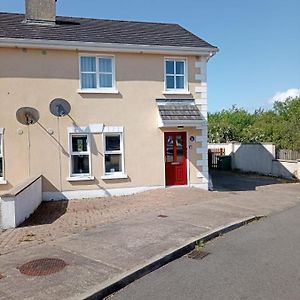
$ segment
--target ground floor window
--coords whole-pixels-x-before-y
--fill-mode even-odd
[[[0,133],[0,180],[3,180],[4,178],[4,165],[3,150],[3,135],[4,134]]]
[[[71,176],[90,176],[91,172],[91,166],[90,168],[91,162],[90,143],[90,139],[88,134],[71,134],[70,137],[70,169]]]
[[[105,133],[104,136],[104,169],[105,175],[121,174],[124,173],[124,166],[123,143],[123,137],[122,133]]]

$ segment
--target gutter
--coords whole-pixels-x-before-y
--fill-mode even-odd
[[[208,56],[208,59],[217,53],[220,50],[216,47],[187,47],[165,46],[141,45],[127,44],[105,43],[86,42],[70,41],[47,40],[31,39],[0,38],[0,47],[19,48],[46,49],[62,50],[83,51],[97,51],[114,52],[137,53],[165,54],[184,55],[201,55]]]

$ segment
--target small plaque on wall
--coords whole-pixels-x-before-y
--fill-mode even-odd
[[[195,141],[195,137],[194,136],[190,136],[190,142],[194,142]]]

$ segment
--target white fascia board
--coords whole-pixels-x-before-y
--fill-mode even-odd
[[[0,47],[26,48],[41,49],[73,50],[78,51],[98,51],[113,52],[146,53],[150,53],[188,55],[202,55],[213,56],[219,49],[215,47],[186,47],[164,46],[142,45],[125,44],[107,43],[103,43],[68,41],[46,40],[28,39],[0,38]]]

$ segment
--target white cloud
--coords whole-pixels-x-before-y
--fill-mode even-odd
[[[291,97],[294,98],[300,96],[300,89],[295,88],[291,88],[284,92],[277,92],[269,101],[270,103],[274,103],[276,101],[284,102],[287,98]]]

